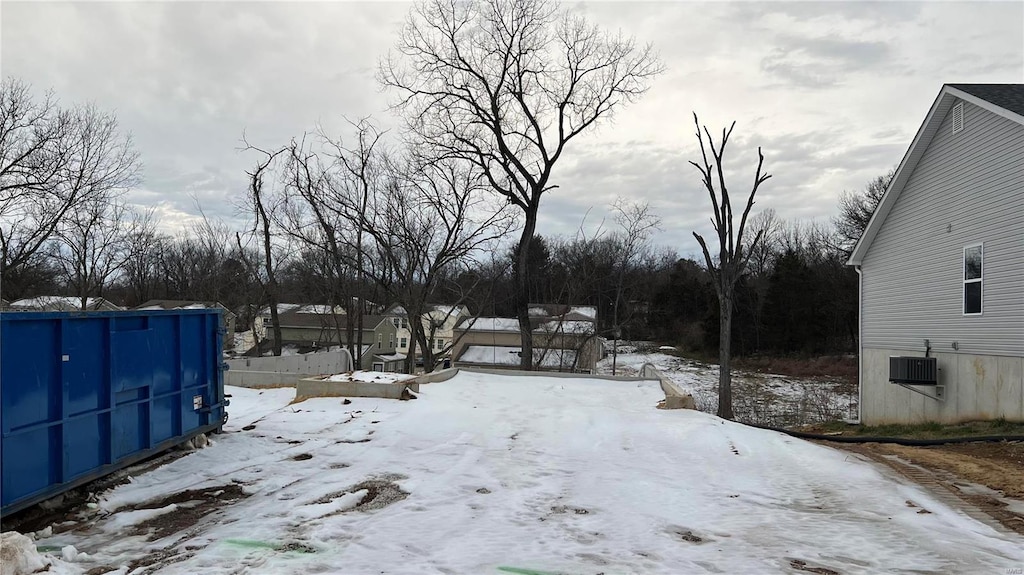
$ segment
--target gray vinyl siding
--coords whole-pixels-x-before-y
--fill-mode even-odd
[[[1024,356],[1024,126],[964,102],[964,131],[952,135],[952,112],[947,115],[865,255],[862,266],[862,347],[867,348],[923,351],[927,338],[936,352],[1006,356]],[[963,316],[963,247],[976,243],[984,243],[983,315]],[[951,349],[956,341],[960,351]]]

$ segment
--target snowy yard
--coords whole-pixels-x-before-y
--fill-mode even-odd
[[[89,556],[58,566],[62,572],[102,572],[99,566],[139,573],[503,573],[776,573],[871,573],[883,571],[1003,573],[1024,566],[1024,541],[1001,534],[934,500],[926,492],[853,455],[694,411],[653,409],[662,395],[656,383],[462,374],[449,381],[425,385],[416,401],[325,398],[290,404],[294,389],[254,390],[231,388],[230,423],[208,446],[100,495],[94,517],[36,542],[46,550],[72,545]]]
[[[856,418],[857,414],[857,387],[839,379],[819,378],[799,378],[772,374],[750,373],[733,369],[734,408],[737,420],[755,424],[782,427]],[[620,375],[636,375],[645,363],[650,363],[684,389],[691,392],[700,410],[714,413],[717,407],[719,366],[701,363],[641,346],[621,345],[618,356],[616,373]],[[612,374],[612,360],[611,354],[598,363],[598,374]]]

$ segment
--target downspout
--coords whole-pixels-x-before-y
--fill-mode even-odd
[[[858,358],[858,399],[856,424],[862,424],[863,396],[864,360],[863,353],[863,274],[860,264],[854,266],[858,276],[858,340],[857,344]]]

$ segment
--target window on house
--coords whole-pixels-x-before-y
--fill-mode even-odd
[[[377,338],[377,345],[378,349],[381,349],[382,347],[383,335],[378,333]]]
[[[394,327],[398,328],[399,327],[401,322],[399,318],[395,317],[397,318],[392,318],[392,322],[394,326]]]
[[[442,339],[438,339],[437,342],[437,349],[440,350],[444,348],[444,340]]]
[[[401,339],[400,337],[400,348],[402,349],[406,349],[408,345],[408,341],[406,337],[402,337]]]
[[[983,244],[977,244],[964,247],[964,270],[963,311],[964,315],[982,314],[983,274]]]
[[[389,348],[394,348],[394,334],[389,334]]]

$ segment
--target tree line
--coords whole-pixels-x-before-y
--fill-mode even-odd
[[[162,233],[155,213],[128,205],[124,194],[139,182],[142,164],[130,138],[120,133],[115,117],[92,106],[62,107],[51,93],[36,98],[27,84],[5,78],[0,96],[0,292],[6,300],[57,292],[81,298],[101,296],[132,307],[153,298],[215,300],[240,313],[245,326],[259,309],[269,306],[277,328],[277,302],[328,303],[353,350],[360,345],[361,317],[374,305],[396,302],[417,318],[433,303],[466,304],[475,314],[519,317],[525,369],[533,354],[528,305],[534,302],[591,305],[598,309],[598,334],[607,338],[654,339],[710,352],[726,343],[737,353],[819,353],[853,350],[856,338],[856,278],[844,264],[846,251],[862,230],[887,180],[880,178],[862,192],[844,194],[835,222],[815,225],[781,221],[770,209],[751,214],[754,186],[734,235],[731,204],[714,190],[729,129],[716,145],[705,127],[710,155],[696,163],[712,199],[721,252],[702,243],[702,262],[650,244],[651,233],[661,224],[646,204],[624,197],[609,207],[612,222],[598,233],[538,236],[536,226],[542,196],[556,187],[554,168],[580,134],[589,132],[642,95],[663,68],[652,48],[592,26],[585,19],[548,0],[453,2],[428,0],[414,7],[392,53],[379,64],[378,81],[393,97],[393,111],[405,122],[399,134],[384,133],[372,117],[350,121],[341,137],[316,129],[285,142],[244,142],[251,165],[246,193],[233,200],[249,221],[243,230],[206,217],[173,235]],[[415,348],[433,362],[430,327],[410,321]],[[755,183],[765,181],[760,158]]]

